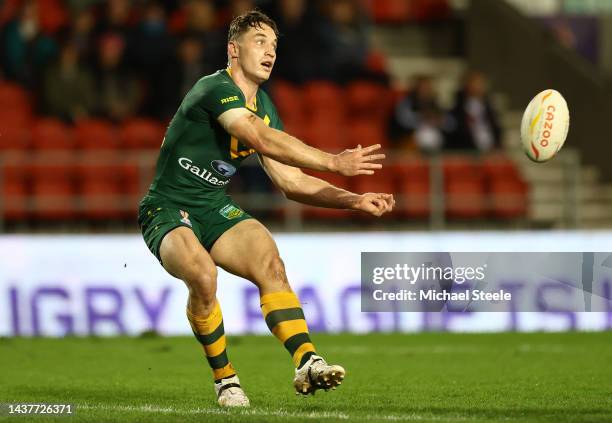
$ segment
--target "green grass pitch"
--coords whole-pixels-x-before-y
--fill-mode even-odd
[[[345,366],[348,376],[338,390],[318,393],[313,397],[296,397],[292,387],[293,370],[288,354],[272,336],[229,337],[228,351],[252,404],[251,409],[223,410],[217,407],[207,365],[195,340],[187,337],[26,339],[0,338],[0,403],[75,403],[74,415],[56,417],[55,421],[122,421],[155,422],[159,421],[230,422],[256,421],[271,422],[322,422],[339,421],[362,422],[483,422],[487,421],[524,422],[612,422],[612,333],[508,334],[455,334],[432,333],[413,335],[400,334],[362,335],[313,335],[314,341],[327,360]],[[31,419],[3,414],[0,421],[24,421]],[[36,416],[31,421],[45,421],[51,418]]]

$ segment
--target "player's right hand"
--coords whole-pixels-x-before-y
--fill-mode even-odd
[[[364,148],[360,145],[355,149],[348,149],[334,156],[331,161],[330,170],[344,176],[367,175],[373,175],[375,170],[382,168],[382,164],[373,162],[385,159],[385,154],[374,154],[373,152],[381,148],[381,144],[377,144]]]

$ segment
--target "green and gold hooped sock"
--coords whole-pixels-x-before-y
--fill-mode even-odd
[[[282,342],[291,355],[295,366],[299,369],[316,352],[308,333],[308,329],[300,302],[296,294],[292,292],[277,292],[261,296],[261,306],[263,315],[267,325],[272,333]]]
[[[236,372],[229,360],[226,351],[226,340],[221,309],[218,300],[211,314],[206,317],[194,316],[187,308],[187,316],[195,336],[202,346],[209,364],[213,372],[213,376],[216,381],[233,376]]]

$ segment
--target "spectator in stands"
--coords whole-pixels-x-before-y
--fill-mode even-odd
[[[132,16],[132,9],[130,0],[109,0],[103,3],[105,7],[103,16],[98,25],[98,33],[105,34],[103,33],[114,32],[127,38],[132,29],[132,24],[131,20]]]
[[[312,41],[313,24],[308,12],[308,5],[306,0],[278,0],[273,15],[282,35],[278,45],[277,58],[274,68],[274,77],[296,83],[302,83],[311,78],[313,74],[316,54],[314,45]]]
[[[455,104],[451,112],[453,129],[448,148],[455,150],[475,150],[481,152],[488,152],[501,146],[501,130],[499,126],[497,114],[492,105],[489,98],[486,78],[480,71],[470,71],[465,75],[463,87],[457,94]]]
[[[227,60],[225,51],[226,49],[226,42],[225,35],[218,30],[216,17],[217,17],[215,6],[213,0],[190,0],[185,4],[187,20],[186,28],[185,32],[193,36],[199,37],[203,50],[202,60],[206,63],[211,65],[215,69],[219,69],[225,67]]]
[[[154,116],[162,117],[162,111],[166,106],[162,103],[167,100],[162,94],[166,77],[165,73],[173,58],[176,45],[174,38],[167,32],[167,19],[166,12],[161,2],[154,0],[149,2],[144,6],[142,18],[138,25],[132,38],[131,60],[134,64],[135,69],[142,77],[146,88],[143,109],[145,113]]]
[[[432,77],[423,75],[416,78],[408,95],[398,102],[392,115],[389,129],[390,137],[398,148],[411,150],[415,148],[423,152],[431,152],[438,151],[443,147],[445,139],[445,132],[444,128],[445,120],[444,112],[437,102]]]
[[[158,86],[156,90],[159,100],[157,104],[158,107],[156,115],[163,119],[168,119],[176,112],[181,100],[185,95],[202,76],[210,74],[217,70],[212,64],[208,63],[203,59],[206,54],[206,49],[202,46],[201,38],[196,34],[187,33],[182,37],[177,50],[177,58],[165,68],[163,82]]]
[[[91,114],[95,106],[95,94],[92,74],[80,63],[77,43],[70,40],[62,45],[57,63],[48,69],[45,74],[43,96],[45,111],[49,114],[66,121],[71,122],[87,117]]]
[[[90,64],[94,64],[95,40],[95,36],[94,32],[95,26],[95,17],[91,7],[81,7],[79,8],[74,8],[72,23],[69,30],[70,34],[69,36],[78,52],[80,59]]]
[[[367,29],[364,18],[355,0],[336,0],[324,2],[323,7],[324,16],[317,20],[316,32],[320,43],[317,47],[319,52],[316,62],[320,65],[321,77],[334,79],[340,82],[345,82],[349,80],[363,77],[368,73],[366,63],[368,54]]]
[[[248,11],[253,10],[256,6],[254,0],[230,0],[229,10],[232,17],[238,16],[248,12]]]
[[[125,49],[124,39],[115,34],[106,34],[99,40],[98,60],[96,73],[96,91],[99,95],[97,108],[100,115],[115,121],[120,121],[137,113],[141,97],[138,81],[132,75],[123,65],[122,59]]]
[[[53,39],[46,36],[40,32],[38,9],[36,2],[31,0],[23,3],[16,19],[12,20],[3,28],[0,45],[2,64],[7,79],[15,80],[30,88],[36,89],[43,69],[55,56],[57,48]]]

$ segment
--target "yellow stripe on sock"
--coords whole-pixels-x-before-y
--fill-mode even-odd
[[[218,340],[213,343],[209,345],[204,346],[205,351],[207,356],[212,357],[214,357],[222,353],[226,348],[226,339],[225,334],[218,339]]]
[[[213,373],[214,380],[222,379],[228,377],[232,376],[236,374],[236,372],[231,363],[229,363],[229,364],[219,369],[212,369]]]
[[[302,356],[307,352],[316,352],[316,351],[313,344],[311,343],[304,343],[296,350],[292,358],[293,361],[296,368],[299,366]]]
[[[301,307],[300,302],[296,294],[292,292],[276,292],[261,296],[261,306],[264,317],[269,313],[276,310]]]
[[[198,334],[203,335],[207,335],[215,331],[221,323],[223,318],[220,306],[217,301],[212,312],[209,316],[203,317],[197,316],[193,314],[187,308],[187,315],[192,327]]]
[[[290,337],[299,333],[308,333],[308,328],[305,320],[300,319],[298,320],[290,320],[281,322],[273,328],[272,333],[283,343]]]

